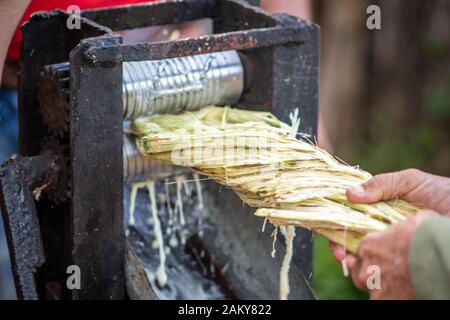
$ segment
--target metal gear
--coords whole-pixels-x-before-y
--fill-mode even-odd
[[[47,127],[50,135],[59,138],[64,138],[69,131],[70,112],[69,101],[70,92],[69,73],[69,67],[68,63],[60,63],[46,66],[41,74],[41,78],[39,84],[38,99],[40,106],[40,112]]]

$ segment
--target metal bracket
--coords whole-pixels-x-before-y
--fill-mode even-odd
[[[14,279],[17,293],[19,299],[33,300],[38,299],[38,292],[35,280],[35,274],[45,261],[44,249],[40,232],[40,228],[35,205],[35,198],[39,198],[42,191],[57,181],[60,169],[57,156],[50,151],[38,156],[30,157],[15,156],[5,162],[0,168],[0,202],[11,259]]]

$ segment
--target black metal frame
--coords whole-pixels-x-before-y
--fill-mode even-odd
[[[35,274],[37,290],[30,290],[34,283],[17,287],[20,298],[57,297],[76,299],[124,299],[124,255],[125,239],[123,231],[122,104],[122,62],[167,58],[228,50],[239,50],[244,61],[246,81],[245,91],[239,106],[269,110],[283,120],[287,120],[290,109],[299,107],[301,118],[300,132],[316,135],[318,94],[319,50],[319,30],[316,25],[282,14],[272,16],[239,0],[187,0],[86,11],[82,12],[81,30],[70,30],[66,27],[67,13],[60,11],[36,14],[22,29],[24,37],[22,45],[19,93],[20,155],[33,158],[49,149],[65,160],[66,176],[69,183],[62,188],[68,192],[57,198],[47,197],[36,203],[39,222],[35,218],[34,224],[37,234],[30,235],[25,228],[6,226],[12,258],[24,254],[15,250],[14,236],[20,233],[35,237],[41,233],[46,261],[43,265],[41,259],[27,269]],[[70,60],[70,136],[57,141],[49,136],[40,116],[37,89],[39,74],[46,65],[63,62]],[[121,30],[193,20],[205,17],[213,18],[215,34],[192,39],[153,43],[122,44],[122,38],[110,30]],[[302,230],[296,237],[298,245],[302,244],[302,255],[295,261],[306,276],[311,272],[312,248],[310,231]],[[77,264],[81,270],[81,289],[70,291],[65,288],[66,269],[69,264]],[[15,195],[7,192],[10,186],[2,181],[2,210],[5,216],[16,214]],[[27,198],[24,206],[33,208],[34,200]],[[13,268],[16,275],[24,270],[14,263]],[[2,166],[2,173],[12,169],[11,163]],[[40,252],[28,251],[32,255],[42,258]],[[25,214],[34,216],[33,210],[25,210]]]

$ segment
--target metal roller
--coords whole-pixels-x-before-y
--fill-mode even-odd
[[[124,120],[132,120],[138,117],[160,113],[177,113],[187,110],[194,110],[209,105],[216,104],[223,105],[236,103],[242,94],[244,86],[244,70],[239,54],[235,51],[221,52],[161,60],[132,62],[123,62],[123,106]],[[46,66],[42,74],[39,87],[40,112],[51,134],[62,137],[68,132],[70,109],[69,105],[70,83],[69,63],[65,62]]]
[[[123,62],[123,104],[124,120],[131,120],[141,116],[145,116],[160,113],[177,113],[187,110],[193,110],[212,104],[233,104],[239,100],[244,88],[244,70],[239,54],[235,51],[221,52],[161,60],[132,62]],[[47,127],[52,134],[62,137],[68,132],[70,79],[69,63],[60,63],[46,66],[41,79],[39,94],[40,110]],[[182,168],[154,161],[141,155],[137,149],[133,138],[124,133],[123,161],[124,165],[124,182],[130,182],[169,177],[182,172]]]
[[[215,104],[223,105],[236,103],[241,96],[244,86],[244,74],[242,62],[236,50],[161,60],[150,61],[128,62],[123,64],[123,95],[124,119],[129,120],[142,116],[158,113],[177,113],[187,110],[194,110],[204,106]]]

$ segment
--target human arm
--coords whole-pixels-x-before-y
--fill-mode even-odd
[[[31,0],[0,0],[0,84],[3,70],[3,67],[9,45],[13,34],[24,12],[30,1]]]
[[[367,291],[368,266],[375,265],[381,269],[382,285],[381,289],[371,291],[371,298],[376,299],[387,299],[391,298],[406,299],[416,297],[423,298],[429,296],[433,293],[442,296],[447,292],[450,296],[449,286],[446,280],[450,278],[450,251],[446,248],[450,241],[450,218],[437,216],[449,216],[450,198],[450,179],[429,174],[413,169],[397,172],[377,175],[363,185],[347,190],[347,196],[350,201],[360,203],[368,203],[399,198],[418,204],[428,209],[423,211],[415,217],[404,222],[392,226],[385,231],[368,235],[361,242],[356,256],[348,255],[342,247],[331,243],[331,247],[338,260],[347,259],[347,265],[352,274],[352,278],[356,286]]]

